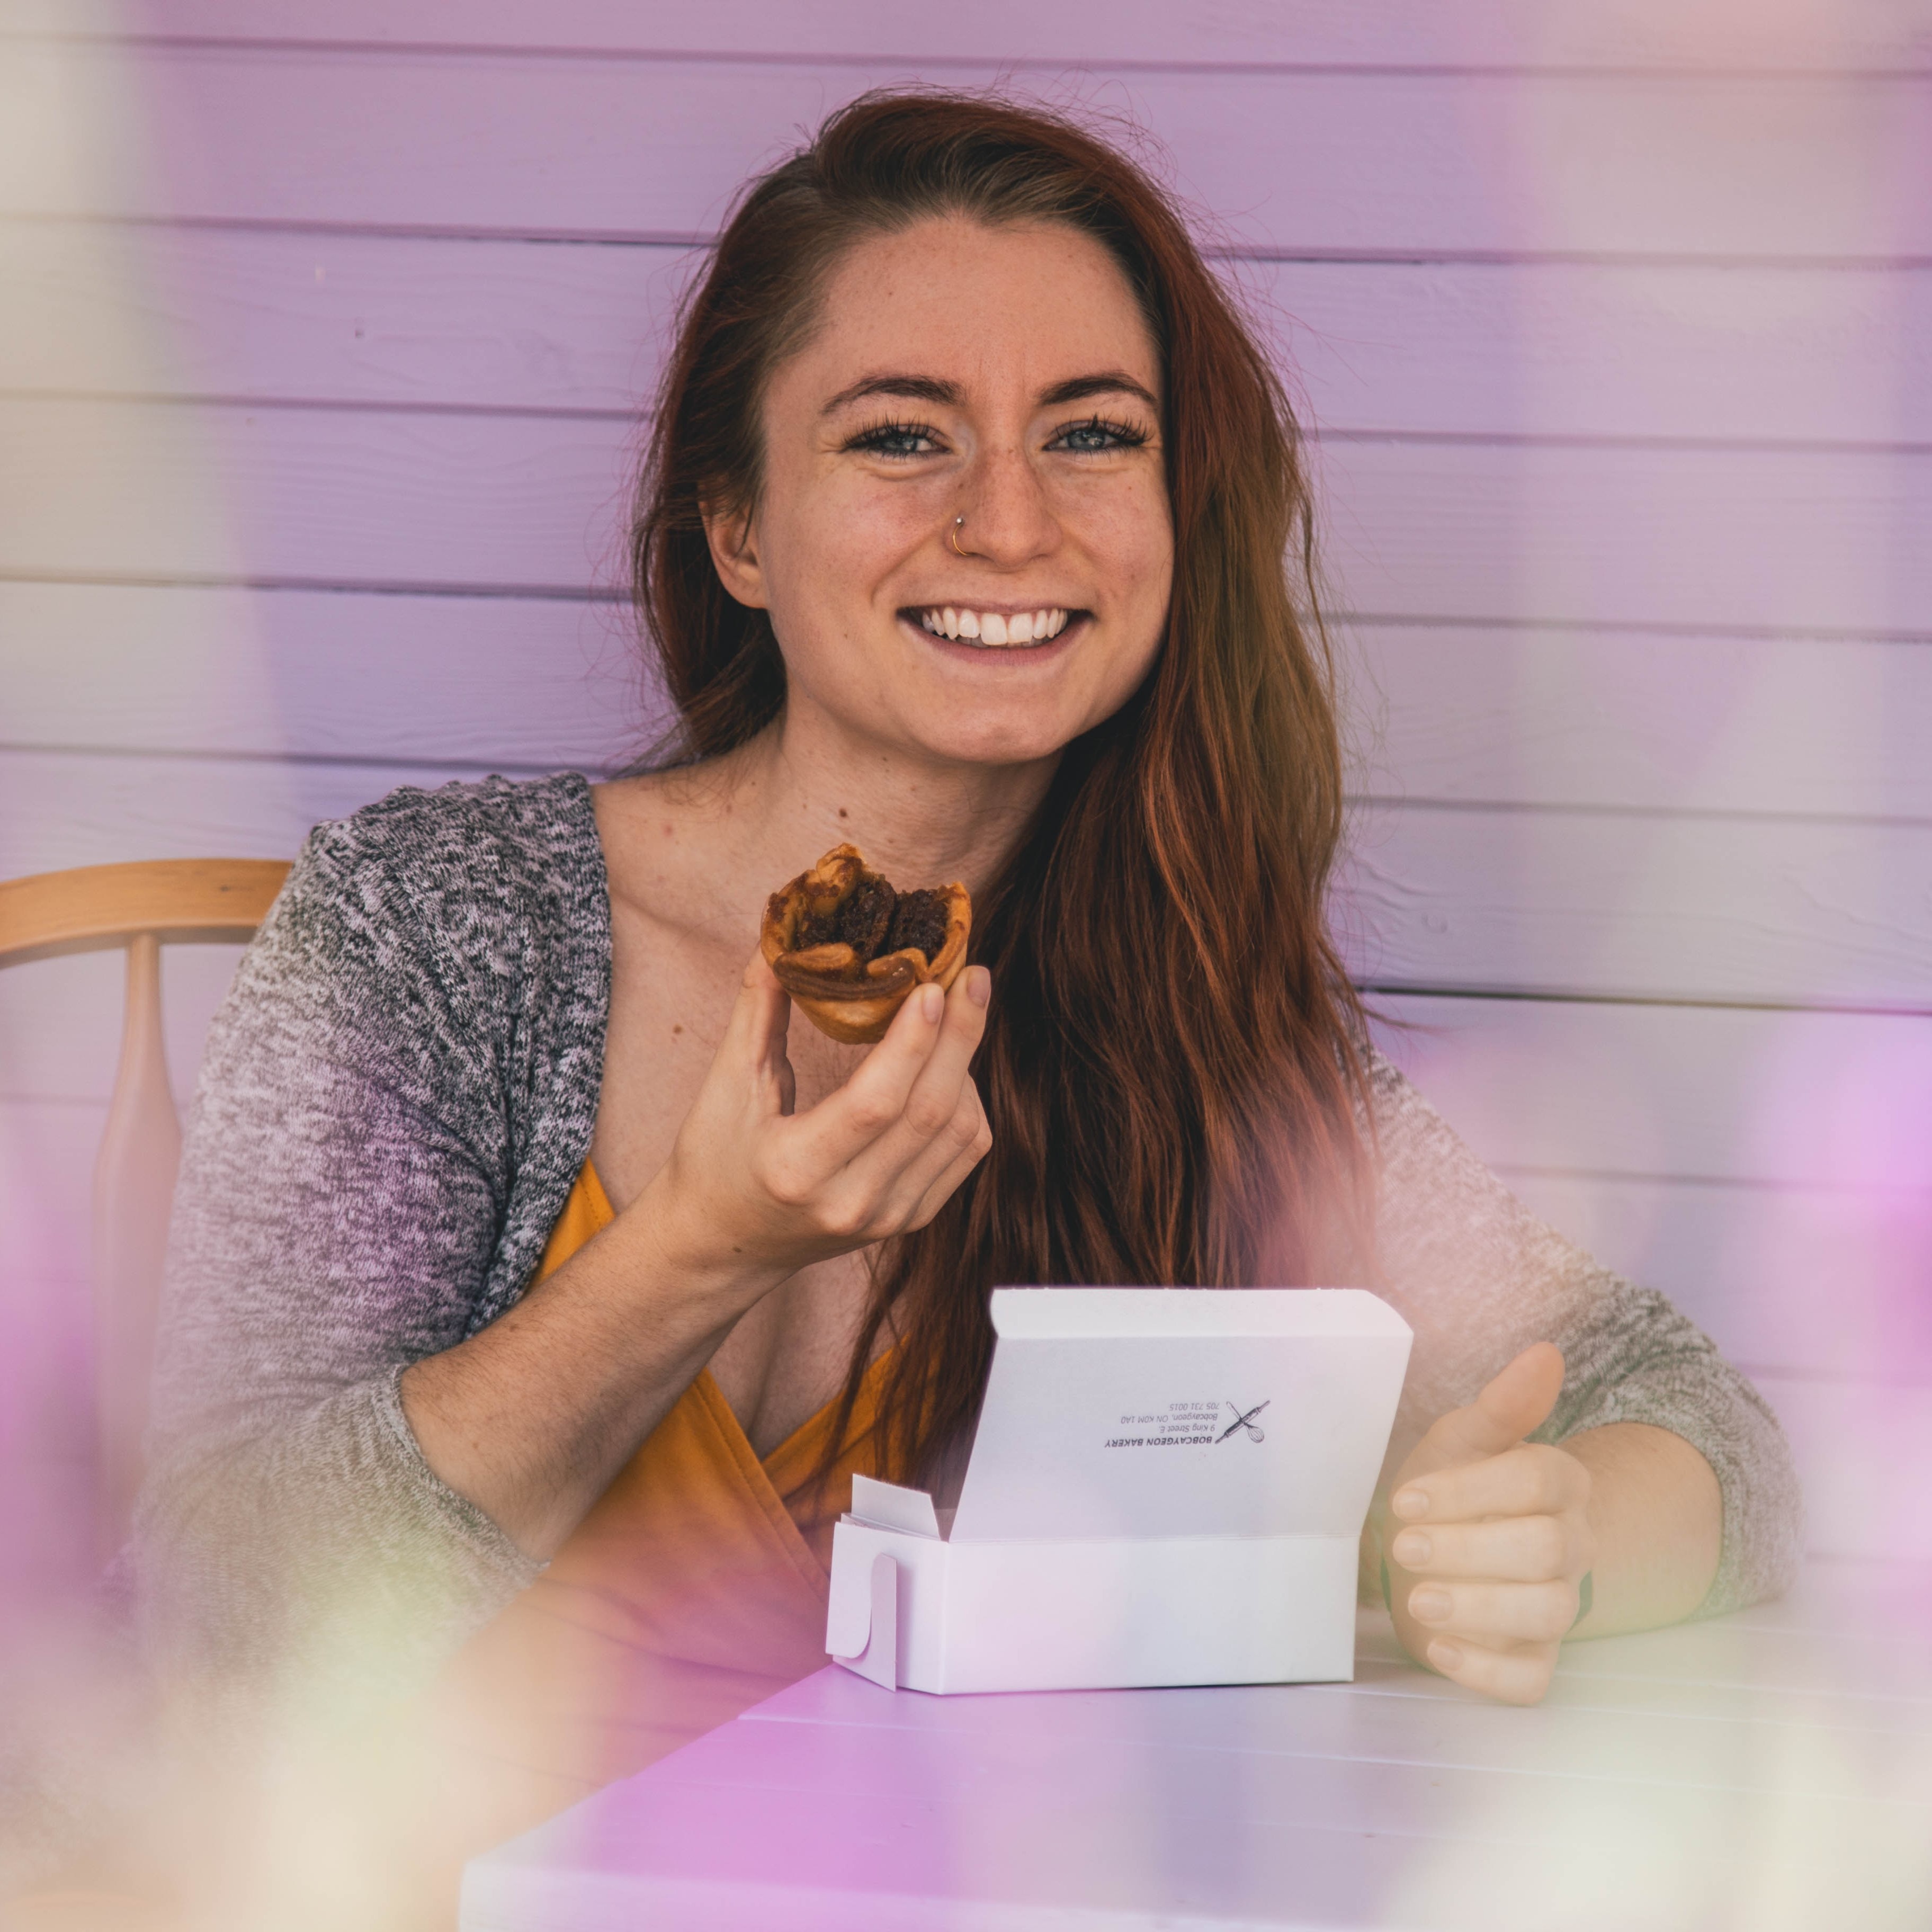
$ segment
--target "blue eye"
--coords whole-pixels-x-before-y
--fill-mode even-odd
[[[938,444],[934,434],[927,427],[916,424],[895,422],[878,425],[851,438],[846,448],[892,458],[911,458],[937,452]]]
[[[1083,422],[1070,425],[1060,431],[1048,446],[1077,453],[1101,453],[1116,449],[1139,447],[1148,440],[1144,433],[1131,424],[1110,421],[1096,416]]]

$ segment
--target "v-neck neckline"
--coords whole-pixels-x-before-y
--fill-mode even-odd
[[[812,1413],[764,1457],[759,1455],[746,1429],[707,1366],[700,1370],[680,1402],[691,1399],[706,1420],[728,1462],[737,1473],[746,1494],[776,1538],[787,1558],[816,1589],[825,1587],[830,1573],[788,1507],[778,1484],[788,1461],[796,1461],[803,1439],[813,1432],[822,1433],[840,1398],[836,1396]],[[598,1232],[615,1220],[616,1215],[591,1159],[586,1157],[580,1174]],[[890,1350],[869,1363],[861,1388],[861,1401],[892,1353]]]
[[[742,1425],[707,1368],[700,1371],[688,1390],[710,1423],[719,1445],[737,1472],[748,1497],[775,1534],[787,1557],[818,1588],[829,1582],[829,1570],[788,1506],[778,1484],[788,1461],[800,1461],[806,1439],[812,1432],[822,1433],[839,1400],[836,1396],[802,1422],[766,1456],[760,1458]],[[889,1357],[882,1354],[868,1366],[860,1399],[884,1366]],[[796,1475],[801,1482],[810,1471],[800,1468]]]

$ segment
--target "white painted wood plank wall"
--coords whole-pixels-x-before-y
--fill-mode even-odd
[[[619,536],[638,426],[676,296],[737,183],[843,98],[881,82],[1013,82],[1145,127],[1298,383],[1328,493],[1328,568],[1347,650],[1356,751],[1354,852],[1338,914],[1404,1064],[1526,1198],[1616,1265],[1665,1288],[1760,1376],[1801,1447],[1820,1550],[1932,1549],[1932,1512],[1906,1472],[1932,1450],[1932,53],[1919,0],[1741,10],[1718,0],[1408,0],[1369,10],[1305,0],[818,5],[533,0],[336,0],[325,17],[286,0],[0,0],[0,874],[167,853],[288,854],[309,825],[408,782],[620,763],[649,733],[621,597]],[[0,981],[0,1317],[24,1335],[10,1439],[36,1456],[74,1453],[65,1390],[86,1348],[76,1230],[112,1052],[113,962],[20,969]],[[184,1088],[233,953],[174,955],[172,1053]]]

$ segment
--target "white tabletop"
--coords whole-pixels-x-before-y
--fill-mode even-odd
[[[1815,1563],[1789,1598],[1726,1619],[1568,1647],[1549,1700],[1531,1711],[1486,1703],[1406,1664],[1382,1614],[1363,1614],[1354,1684],[952,1697],[888,1691],[831,1666],[468,1868],[462,1932],[964,1932],[1300,1927],[1586,1932],[1932,1927],[1932,1573],[1922,1568]]]

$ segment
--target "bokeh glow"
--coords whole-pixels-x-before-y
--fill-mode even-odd
[[[1373,1780],[1382,1703],[1428,1712],[1406,1735],[1414,1832],[1392,1838],[1377,1922],[1541,1931],[1560,1892],[1568,1929],[1705,1924],[1776,1932],[1828,1923],[1852,1885],[1879,1925],[1932,1917],[1932,974],[1924,462],[1932,406],[1922,233],[1932,164],[1924,80],[1874,86],[1869,70],[1927,32],[1917,2],[1613,0],[1552,15],[1535,60],[1566,70],[1634,46],[1628,66],[1800,76],[1688,93],[1674,80],[1514,88],[1508,113],[1466,132],[1506,156],[1523,272],[1412,266],[1387,298],[1421,321],[1480,298],[1492,325],[1474,366],[1442,372],[1426,444],[1325,449],[1351,676],[1388,711],[1359,775],[1361,844],[1344,918],[1371,977],[1529,992],[1542,1001],[1391,996],[1390,1051],[1532,1208],[1621,1270],[1665,1287],[1756,1378],[1790,1433],[1807,1482],[1816,1576],[1792,1603],[1618,1648],[1579,1646],[1542,1711],[1475,1710],[1394,1659],[1375,1617],[1359,1690],[1376,1713],[1209,1744],[1087,1701],[1073,1752],[1045,1716],[959,1755],[936,1728],[912,1762],[931,1871],[1084,1860],[1154,1886],[1190,1872],[1203,1834],[1259,1868],[1278,1830],[1317,1848]],[[146,204],[193,134],[152,111],[161,61],[108,5],[44,0],[0,62],[0,875],[221,849],[285,856],[306,825],[416,776],[410,718],[349,722],[320,754],[316,718],[334,716],[302,626],[245,590],[287,546],[262,542],[261,446],[226,365],[238,302],[174,283],[158,226],[98,214]],[[422,1906],[401,1873],[450,1868],[425,1853],[425,1741],[406,1724],[346,1713],[356,1662],[394,1648],[386,1610],[344,1577],[331,1658],[224,1735],[209,1685],[146,1686],[92,1604],[87,1181],[112,1069],[120,964],[100,956],[0,974],[0,1714],[55,1804],[106,1807],[130,1870],[168,1870],[214,1926],[405,1928]],[[1309,338],[1307,382],[1324,428],[1395,406],[1353,373],[1400,360],[1333,327]],[[1806,491],[1755,500],[1734,555],[1700,556],[1702,506],[1747,474],[1749,450],[1803,446]],[[182,1099],[235,952],[170,958],[171,1054]],[[616,314],[564,368],[551,402],[602,410],[636,373],[638,317]],[[1456,525],[1464,437],[1490,443],[1510,529],[1501,549]],[[1101,1809],[1018,1813],[1001,1796],[1000,1757],[1102,1786]],[[560,743],[621,742],[614,685],[556,682]],[[368,661],[426,715],[447,694],[430,674],[392,670],[421,602],[391,599]],[[1474,838],[1492,842],[1495,908],[1431,898]],[[1592,509],[1636,549],[1576,543],[1575,450],[1598,447]],[[1314,272],[1288,266],[1274,298],[1314,314]],[[574,584],[602,539],[572,530],[556,574]],[[1365,504],[1394,473],[1406,508],[1372,530]],[[1438,548],[1400,547],[1399,524],[1441,513]],[[1829,238],[1832,268],[1792,257],[1791,233]],[[1694,260],[1714,231],[1756,266]],[[1197,1822],[1204,1786],[1226,1798],[1220,1827]],[[1762,368],[1802,373],[1773,397],[1753,384]],[[1614,1012],[1564,994],[1640,993]],[[41,1874],[23,1852],[0,1891]],[[1790,828],[1768,872],[1765,827]],[[1483,435],[1454,412],[1480,394]],[[474,755],[497,755],[479,710]]]

